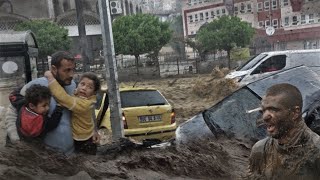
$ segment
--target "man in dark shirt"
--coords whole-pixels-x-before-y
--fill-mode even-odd
[[[300,91],[295,86],[283,83],[275,85],[269,88],[262,100],[261,108],[263,113],[262,117],[266,126],[269,137],[259,141],[253,146],[249,161],[249,171],[248,178],[253,179],[320,179],[320,137],[306,126],[303,120],[301,112],[302,104],[302,97]]]

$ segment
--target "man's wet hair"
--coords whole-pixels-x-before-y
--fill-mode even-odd
[[[52,96],[49,88],[48,87],[37,84],[33,84],[27,89],[25,95],[25,101],[27,106],[30,102],[31,103],[36,106],[37,105],[44,100],[50,100],[51,96]]]
[[[290,108],[295,106],[299,106],[301,111],[303,103],[302,96],[300,91],[297,87],[287,83],[280,83],[282,84],[278,84],[274,85],[267,89],[266,94],[266,96],[272,96],[283,95],[284,97],[282,100],[282,101],[286,107]]]
[[[61,62],[63,59],[74,62],[75,60],[72,54],[66,51],[58,51],[54,53],[53,53],[51,57],[51,65],[53,65],[57,68],[59,68],[61,66]]]
[[[91,72],[87,72],[83,74],[82,74],[80,78],[79,83],[83,78],[87,78],[93,81],[94,85],[94,91],[97,92],[99,91],[101,86],[100,81],[96,74],[95,74]]]

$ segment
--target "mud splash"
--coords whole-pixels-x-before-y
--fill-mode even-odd
[[[155,177],[162,179],[172,178],[193,179],[210,179],[214,178],[223,179],[232,179],[237,177],[241,177],[241,174],[236,174],[230,169],[239,170],[239,164],[233,162],[234,154],[230,154],[230,147],[233,151],[237,151],[237,156],[240,154],[241,163],[246,163],[247,149],[241,143],[226,139],[215,139],[210,141],[206,140],[186,145],[177,146],[174,142],[169,146],[153,148],[147,147],[139,147],[127,146],[118,151],[107,151],[100,155],[92,156],[81,154],[75,155],[71,157],[65,157],[59,154],[53,153],[46,151],[40,147],[36,147],[27,143],[22,143],[15,146],[1,148],[0,153],[0,169],[1,179],[46,179],[49,177],[53,179],[69,178],[74,179],[78,178],[93,179],[102,179],[106,178],[115,179],[152,179]]]

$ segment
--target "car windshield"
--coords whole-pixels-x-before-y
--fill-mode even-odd
[[[249,60],[244,64],[237,69],[237,71],[244,71],[250,69],[256,65],[259,61],[267,56],[266,54],[260,54],[256,56],[255,56]]]
[[[223,131],[223,132],[232,136],[235,136],[240,139],[242,138],[247,139],[259,139],[265,136],[265,131],[262,127],[257,129],[257,120],[261,118],[261,115],[257,109],[260,107],[260,102],[261,98],[257,95],[248,89],[245,87],[240,89],[217,104],[207,110],[202,114],[208,126],[212,131],[217,133]]]
[[[165,98],[156,90],[144,90],[140,91],[124,91],[120,93],[121,100],[121,104],[122,108],[130,107],[147,106],[164,105],[168,104]]]

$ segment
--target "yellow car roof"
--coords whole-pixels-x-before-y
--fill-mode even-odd
[[[136,91],[151,90],[156,90],[158,89],[147,87],[134,87],[128,86],[126,87],[120,87],[119,90],[120,92],[129,91]],[[102,92],[107,92],[108,89],[107,86],[102,86],[101,89]]]

